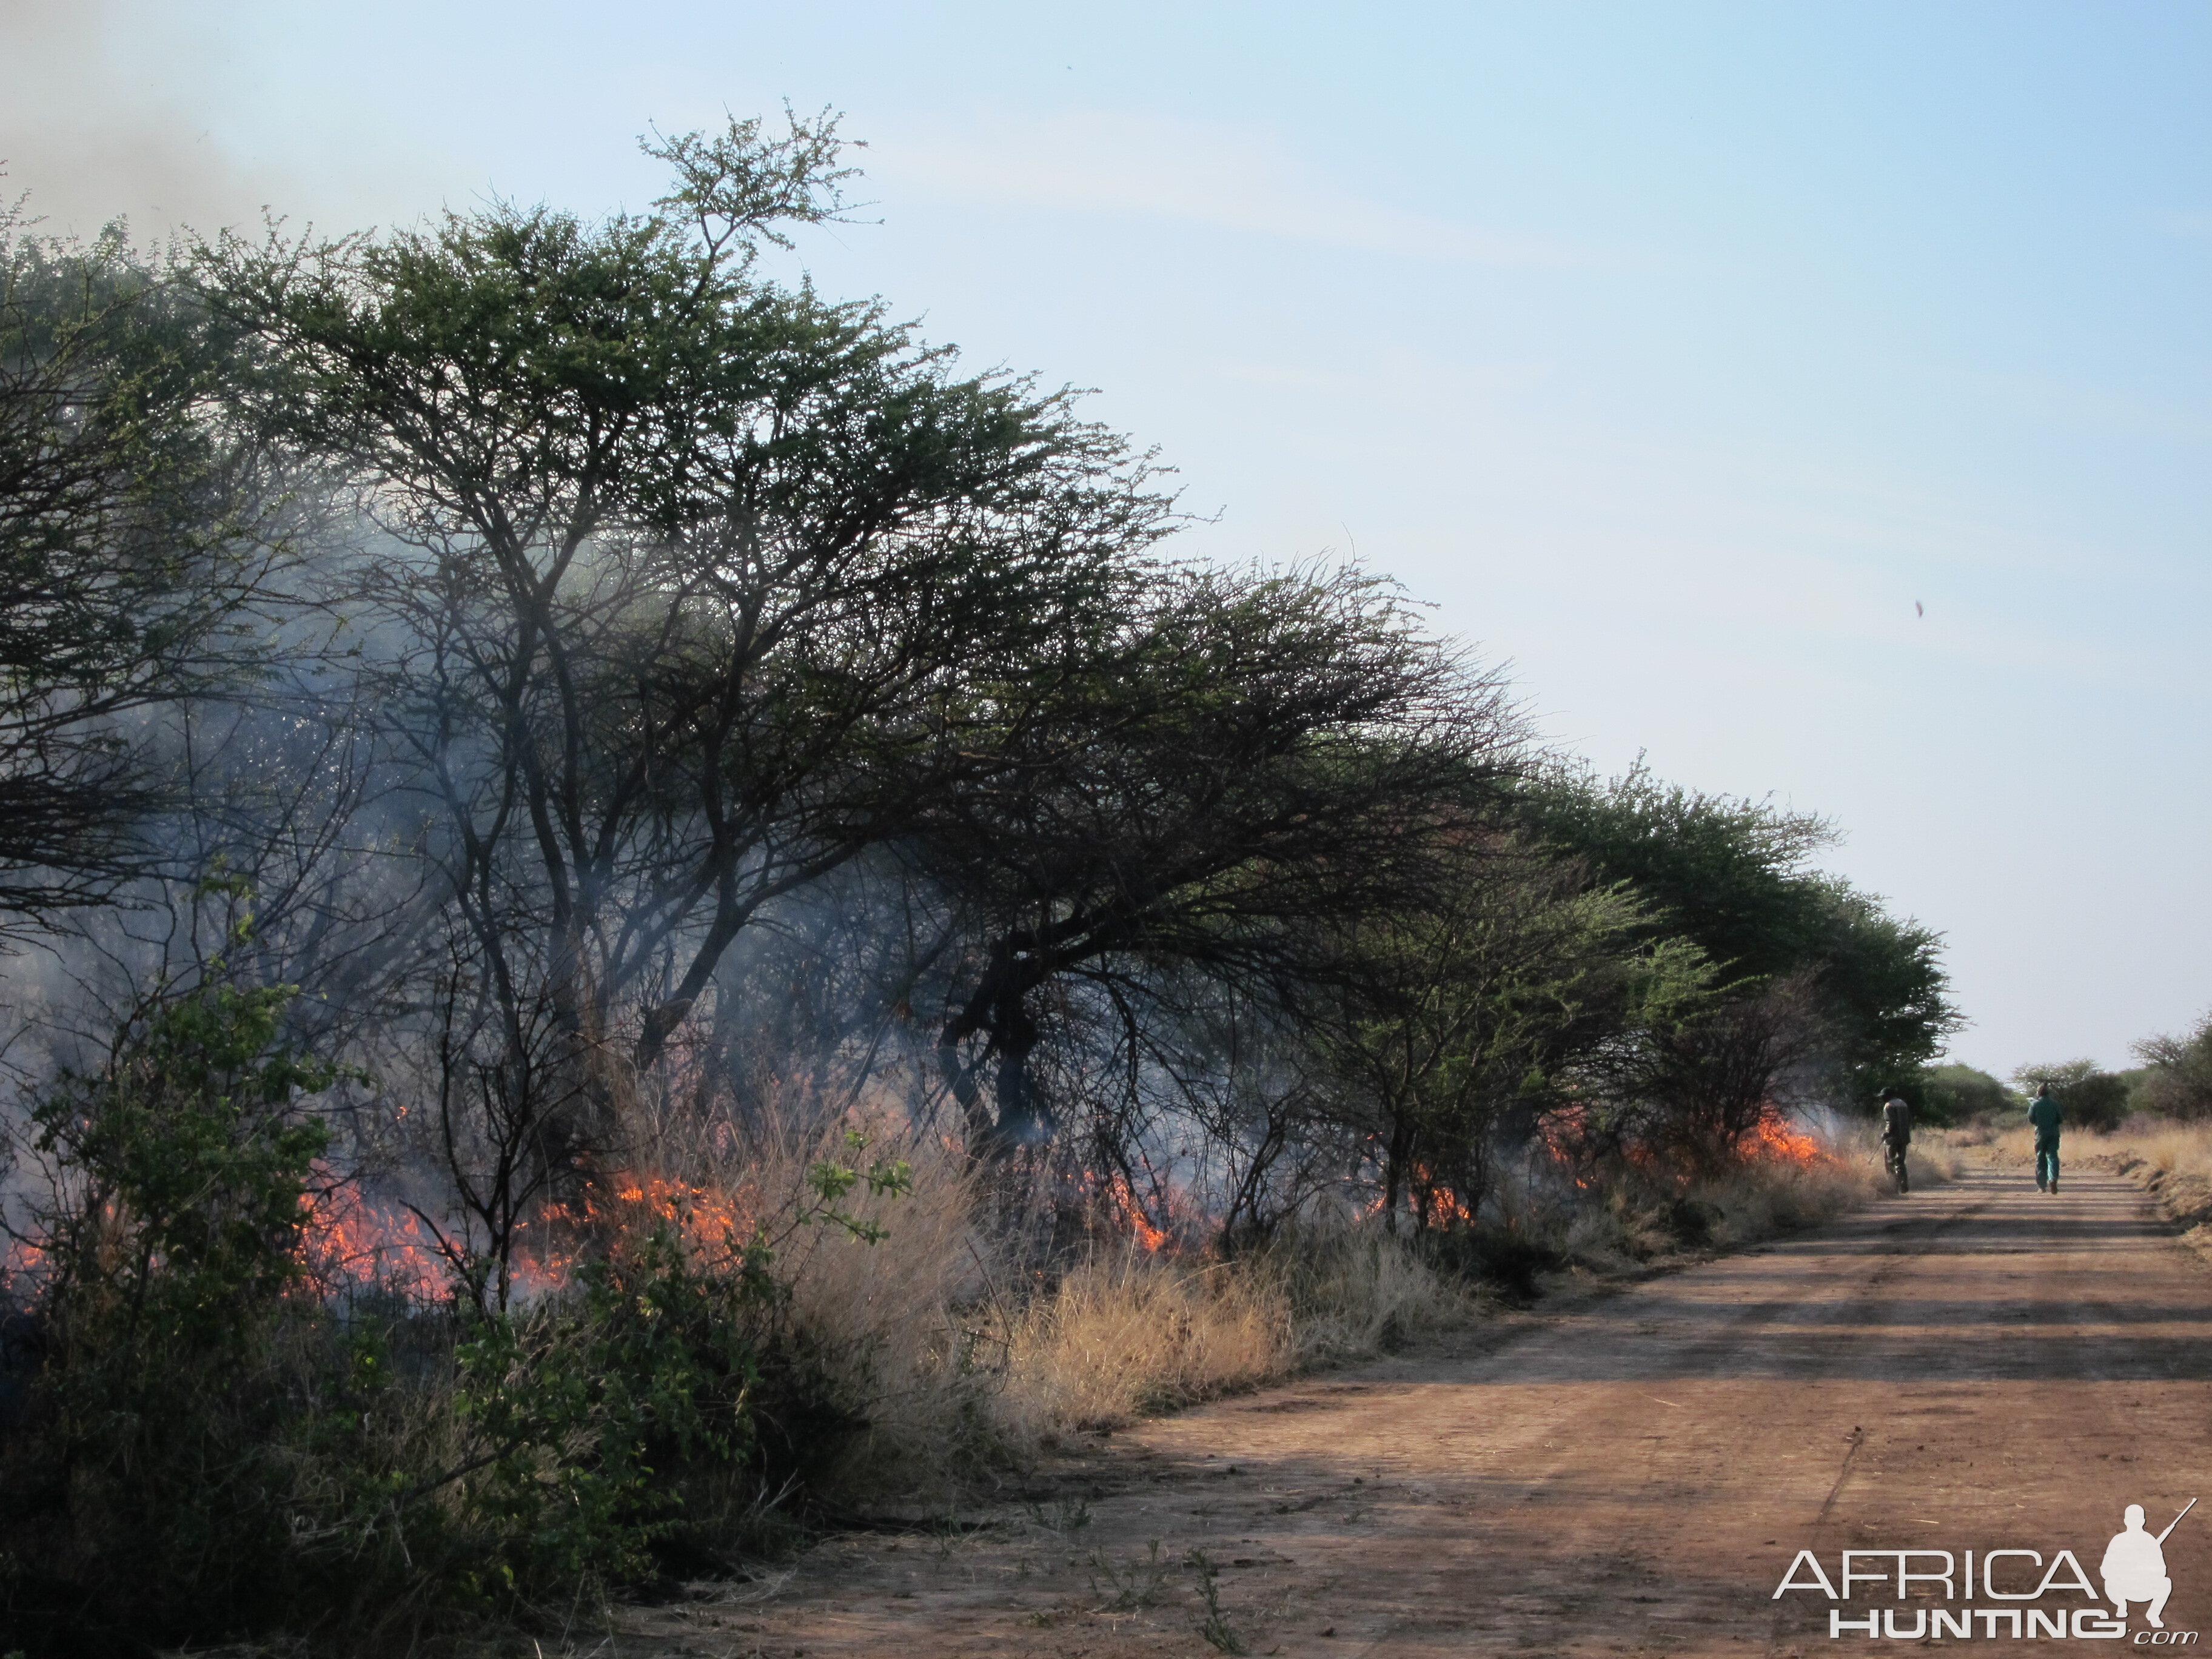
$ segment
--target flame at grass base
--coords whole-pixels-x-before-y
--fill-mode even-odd
[[[664,1177],[618,1171],[572,1200],[548,1203],[516,1224],[507,1266],[509,1293],[528,1301],[566,1289],[579,1266],[595,1252],[622,1252],[629,1241],[665,1227],[677,1234],[695,1261],[712,1271],[740,1262],[757,1231],[750,1206],[727,1191]],[[374,1291],[428,1303],[449,1299],[463,1284],[465,1261],[458,1227],[436,1228],[408,1205],[371,1198],[358,1183],[318,1170],[321,1182],[301,1197],[301,1231],[295,1254],[313,1293],[326,1300]]]
[[[317,1175],[326,1183],[301,1194],[301,1231],[295,1255],[305,1270],[309,1287],[325,1299],[374,1289],[421,1301],[440,1301],[451,1294],[455,1272],[438,1238],[421,1218],[405,1206],[373,1203],[355,1182],[338,1179],[319,1169]]]
[[[1779,1109],[1770,1105],[1764,1109],[1759,1120],[1739,1142],[1739,1149],[1746,1158],[1796,1164],[1808,1168],[1836,1164],[1840,1161],[1832,1149],[1814,1135],[1795,1126]]]

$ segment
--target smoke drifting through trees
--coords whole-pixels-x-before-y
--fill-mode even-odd
[[[210,1366],[296,1364],[362,1436],[392,1409],[378,1364],[448,1376],[474,1416],[453,1448],[358,1454],[315,1523],[399,1574],[435,1509],[456,1578],[536,1594],[564,1574],[634,1575],[672,1522],[639,1447],[678,1468],[795,1471],[846,1422],[797,1380],[758,1212],[708,1183],[778,1135],[852,1123],[865,1139],[812,1168],[805,1219],[856,1230],[848,1194],[897,1194],[908,1175],[865,1136],[949,1139],[972,1169],[975,1224],[1045,1249],[1097,1226],[1235,1254],[1324,1216],[1373,1212],[1401,1234],[1496,1230],[1504,1178],[1723,1166],[1796,1103],[1851,1104],[1916,1082],[1952,1021],[1933,935],[1807,866],[1823,826],[1759,805],[1588,775],[1533,747],[1498,676],[1432,635],[1391,584],[1349,568],[1204,569],[1171,558],[1176,508],[1153,461],[1030,379],[971,374],[871,303],[833,302],[762,276],[756,251],[842,211],[833,122],[665,142],[676,185],[652,214],[599,222],[506,204],[376,238],[216,244],[159,263],[113,238],[72,248],[9,232],[0,347],[0,908],[63,969],[18,1005],[16,1060],[40,1115],[13,1133],[11,1295],[47,1322],[46,1389],[129,1389],[146,1336],[115,1310],[167,1272],[248,1285],[257,1333],[205,1327],[183,1280],[162,1362],[207,1385]],[[431,1336],[417,1309],[384,1349],[300,1311],[301,1198],[312,1185],[349,1187],[412,1230],[453,1288]],[[58,1406],[21,1462],[64,1547],[39,1570],[78,1588],[213,1518],[155,1455],[167,1510],[70,1486],[98,1437]],[[150,1581],[132,1618],[252,1623],[250,1589]],[[155,1197],[131,1139],[212,1170],[193,1195]],[[555,1258],[574,1266],[564,1300],[517,1289]],[[222,1084],[178,1058],[196,1032],[222,1049]],[[337,1595],[311,1549],[287,1595]],[[693,1258],[703,1204],[725,1235],[712,1267]]]

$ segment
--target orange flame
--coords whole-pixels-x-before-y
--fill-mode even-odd
[[[348,1289],[384,1288],[421,1301],[440,1300],[450,1292],[452,1272],[429,1228],[410,1210],[371,1203],[356,1182],[337,1180],[319,1167],[316,1172],[329,1184],[301,1195],[302,1230],[295,1252],[316,1291],[326,1297]]]
[[[583,1233],[610,1234],[617,1243],[661,1224],[673,1224],[692,1255],[704,1263],[725,1265],[740,1257],[756,1228],[750,1208],[733,1195],[706,1186],[623,1171],[605,1182],[599,1200],[588,1193],[574,1204],[551,1203],[517,1226],[519,1242],[511,1265],[511,1285],[527,1300],[567,1285],[583,1255]],[[434,1228],[406,1205],[371,1198],[358,1183],[318,1163],[311,1188],[300,1199],[301,1231],[292,1255],[303,1271],[305,1293],[326,1299],[363,1290],[382,1290],[427,1303],[453,1295],[458,1277]],[[47,1245],[36,1237],[13,1237],[0,1250],[0,1289],[15,1281],[37,1281],[47,1266]]]
[[[1425,1227],[1448,1227],[1455,1223],[1473,1226],[1477,1214],[1455,1192],[1439,1186],[1433,1172],[1425,1165],[1415,1161],[1411,1166],[1408,1182],[1409,1196],[1419,1224]]]
[[[1770,1104],[1739,1145],[1747,1158],[1790,1163],[1808,1168],[1834,1161],[1832,1153],[1814,1137],[1795,1127],[1778,1109]]]
[[[753,1228],[747,1210],[732,1195],[692,1183],[622,1171],[574,1201],[544,1205],[534,1216],[516,1224],[517,1244],[510,1266],[512,1288],[526,1300],[557,1291],[568,1285],[584,1255],[586,1234],[609,1234],[617,1242],[664,1223],[674,1224],[691,1254],[705,1261],[722,1264],[741,1254]],[[342,1182],[319,1170],[327,1184],[302,1197],[303,1224],[297,1255],[316,1293],[325,1296],[374,1286],[426,1301],[451,1295],[455,1273],[433,1229],[406,1206],[373,1202],[355,1182]]]
[[[526,1297],[542,1294],[565,1286],[581,1259],[582,1236],[606,1232],[617,1243],[665,1224],[673,1226],[690,1255],[709,1267],[728,1266],[741,1257],[758,1227],[753,1209],[732,1193],[666,1177],[623,1171],[609,1177],[597,1193],[587,1192],[574,1201],[547,1205],[533,1220],[518,1224],[517,1231],[538,1235],[515,1252],[514,1284]]]
[[[1566,1173],[1577,1190],[1588,1190],[1593,1183],[1589,1177],[1577,1171],[1578,1160],[1574,1146],[1583,1133],[1588,1118],[1587,1108],[1578,1103],[1568,1103],[1547,1115],[1538,1121],[1537,1134],[1546,1152],[1556,1167]]]
[[[13,1237],[9,1240],[4,1254],[0,1254],[0,1289],[7,1289],[15,1280],[38,1281],[48,1266],[46,1247],[33,1238]]]
[[[1134,1241],[1148,1253],[1158,1253],[1173,1242],[1167,1230],[1154,1224],[1136,1197],[1126,1176],[1117,1172],[1102,1188],[1109,1206],[1128,1225]]]

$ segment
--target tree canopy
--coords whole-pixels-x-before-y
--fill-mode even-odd
[[[11,213],[0,216],[0,916],[38,918],[111,899],[119,882],[160,857],[137,830],[167,793],[151,751],[133,736],[146,711],[241,684],[257,673],[294,532],[295,459],[271,450],[228,392],[234,339],[173,266],[132,247],[120,225],[87,245],[38,238]]]
[[[970,370],[873,301],[840,301],[770,276],[760,253],[848,212],[842,142],[830,116],[653,140],[672,185],[649,210],[599,219],[504,202],[337,240],[222,237],[158,265],[114,234],[87,248],[12,241],[4,468],[16,790],[0,860],[73,900],[128,874],[120,849],[153,825],[270,897],[256,939],[271,972],[341,991],[299,1006],[417,1070],[429,1042],[459,1189],[539,1191],[629,1158],[637,1103],[718,1054],[745,1098],[854,1042],[875,1057],[898,1024],[914,1111],[953,1109],[976,1157],[1081,1159],[1162,1182],[1190,1124],[1240,1183],[1242,1214],[1296,1202],[1322,1167],[1371,1168],[1389,1205],[1480,1206],[1496,1154],[1569,1109],[1583,1143],[1723,1156],[1768,1112],[1815,1097],[1864,1102],[1926,1064],[1954,1021],[1933,934],[1809,865],[1831,833],[1816,817],[1663,784],[1641,768],[1606,784],[1534,749],[1499,677],[1438,639],[1387,580],[1328,565],[1212,569],[1167,557],[1178,513],[1154,461],[1030,377]],[[763,986],[833,935],[845,957],[807,969],[811,1030]],[[186,799],[153,788],[170,755],[188,756]],[[128,724],[149,703],[182,711],[166,733]],[[733,1042],[818,1049],[817,1057],[739,1055]]]

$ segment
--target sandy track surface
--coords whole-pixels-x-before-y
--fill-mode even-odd
[[[1771,1594],[1802,1547],[1834,1577],[1842,1549],[2071,1549],[2092,1577],[2128,1503],[2145,1504],[2155,1532],[2193,1495],[2208,1498],[2166,1540],[2170,1629],[2212,1631],[2212,1273],[2154,1220],[2136,1189],[2106,1174],[2069,1174],[2060,1195],[2043,1196],[2021,1172],[1978,1170],[1950,1185],[1881,1203],[1818,1231],[1649,1282],[1572,1312],[1513,1319],[1462,1344],[1199,1409],[1130,1431],[1082,1480],[969,1534],[854,1536],[817,1548],[771,1596],[643,1611],[618,1650],[787,1656],[1200,1656],[1223,1650],[1302,1656],[1547,1653],[1807,1654],[1870,1646],[1863,1635],[1832,1641],[1825,1596]],[[1918,1585],[1904,1609],[2008,1604]],[[2043,1643],[2041,1651],[2117,1653],[2143,1627],[2139,1605],[2128,1641]],[[2035,1567],[2015,1557],[2001,1570],[2005,1588],[2033,1588]],[[1216,1571],[1212,1644],[1199,1552]],[[2026,1606],[2079,1607],[2086,1597],[2055,1594]]]

